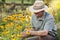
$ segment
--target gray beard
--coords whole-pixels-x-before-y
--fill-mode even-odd
[[[37,19],[40,21],[44,20],[43,19],[42,17]]]

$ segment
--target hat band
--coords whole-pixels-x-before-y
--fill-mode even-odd
[[[44,5],[37,7],[39,6],[36,7],[35,5],[33,8],[34,10],[38,10],[44,8]]]

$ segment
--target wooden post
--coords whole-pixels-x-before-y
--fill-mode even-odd
[[[23,10],[24,6],[24,0],[21,0],[21,10]]]
[[[5,0],[2,0],[3,6],[4,9]]]
[[[2,2],[5,2],[5,0],[2,0]]]

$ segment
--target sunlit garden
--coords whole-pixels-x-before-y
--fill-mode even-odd
[[[31,6],[34,2],[36,0],[0,0],[0,40],[22,40],[21,36],[22,37],[21,31],[22,32],[24,30],[30,30],[31,25],[30,24],[31,15],[34,13],[30,12],[28,8],[30,7],[28,6]],[[57,25],[58,31],[58,36],[59,40],[60,40],[60,0],[43,0],[45,4],[50,8],[46,9],[46,11],[50,13],[54,16],[55,20],[55,24]],[[11,4],[14,5],[12,9],[12,11],[11,11],[10,7],[11,9]],[[28,32],[26,32],[26,34],[31,34]],[[25,40],[25,39],[24,38],[24,40]]]

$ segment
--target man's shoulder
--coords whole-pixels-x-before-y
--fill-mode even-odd
[[[53,15],[47,12],[45,12],[46,18],[54,18]]]

